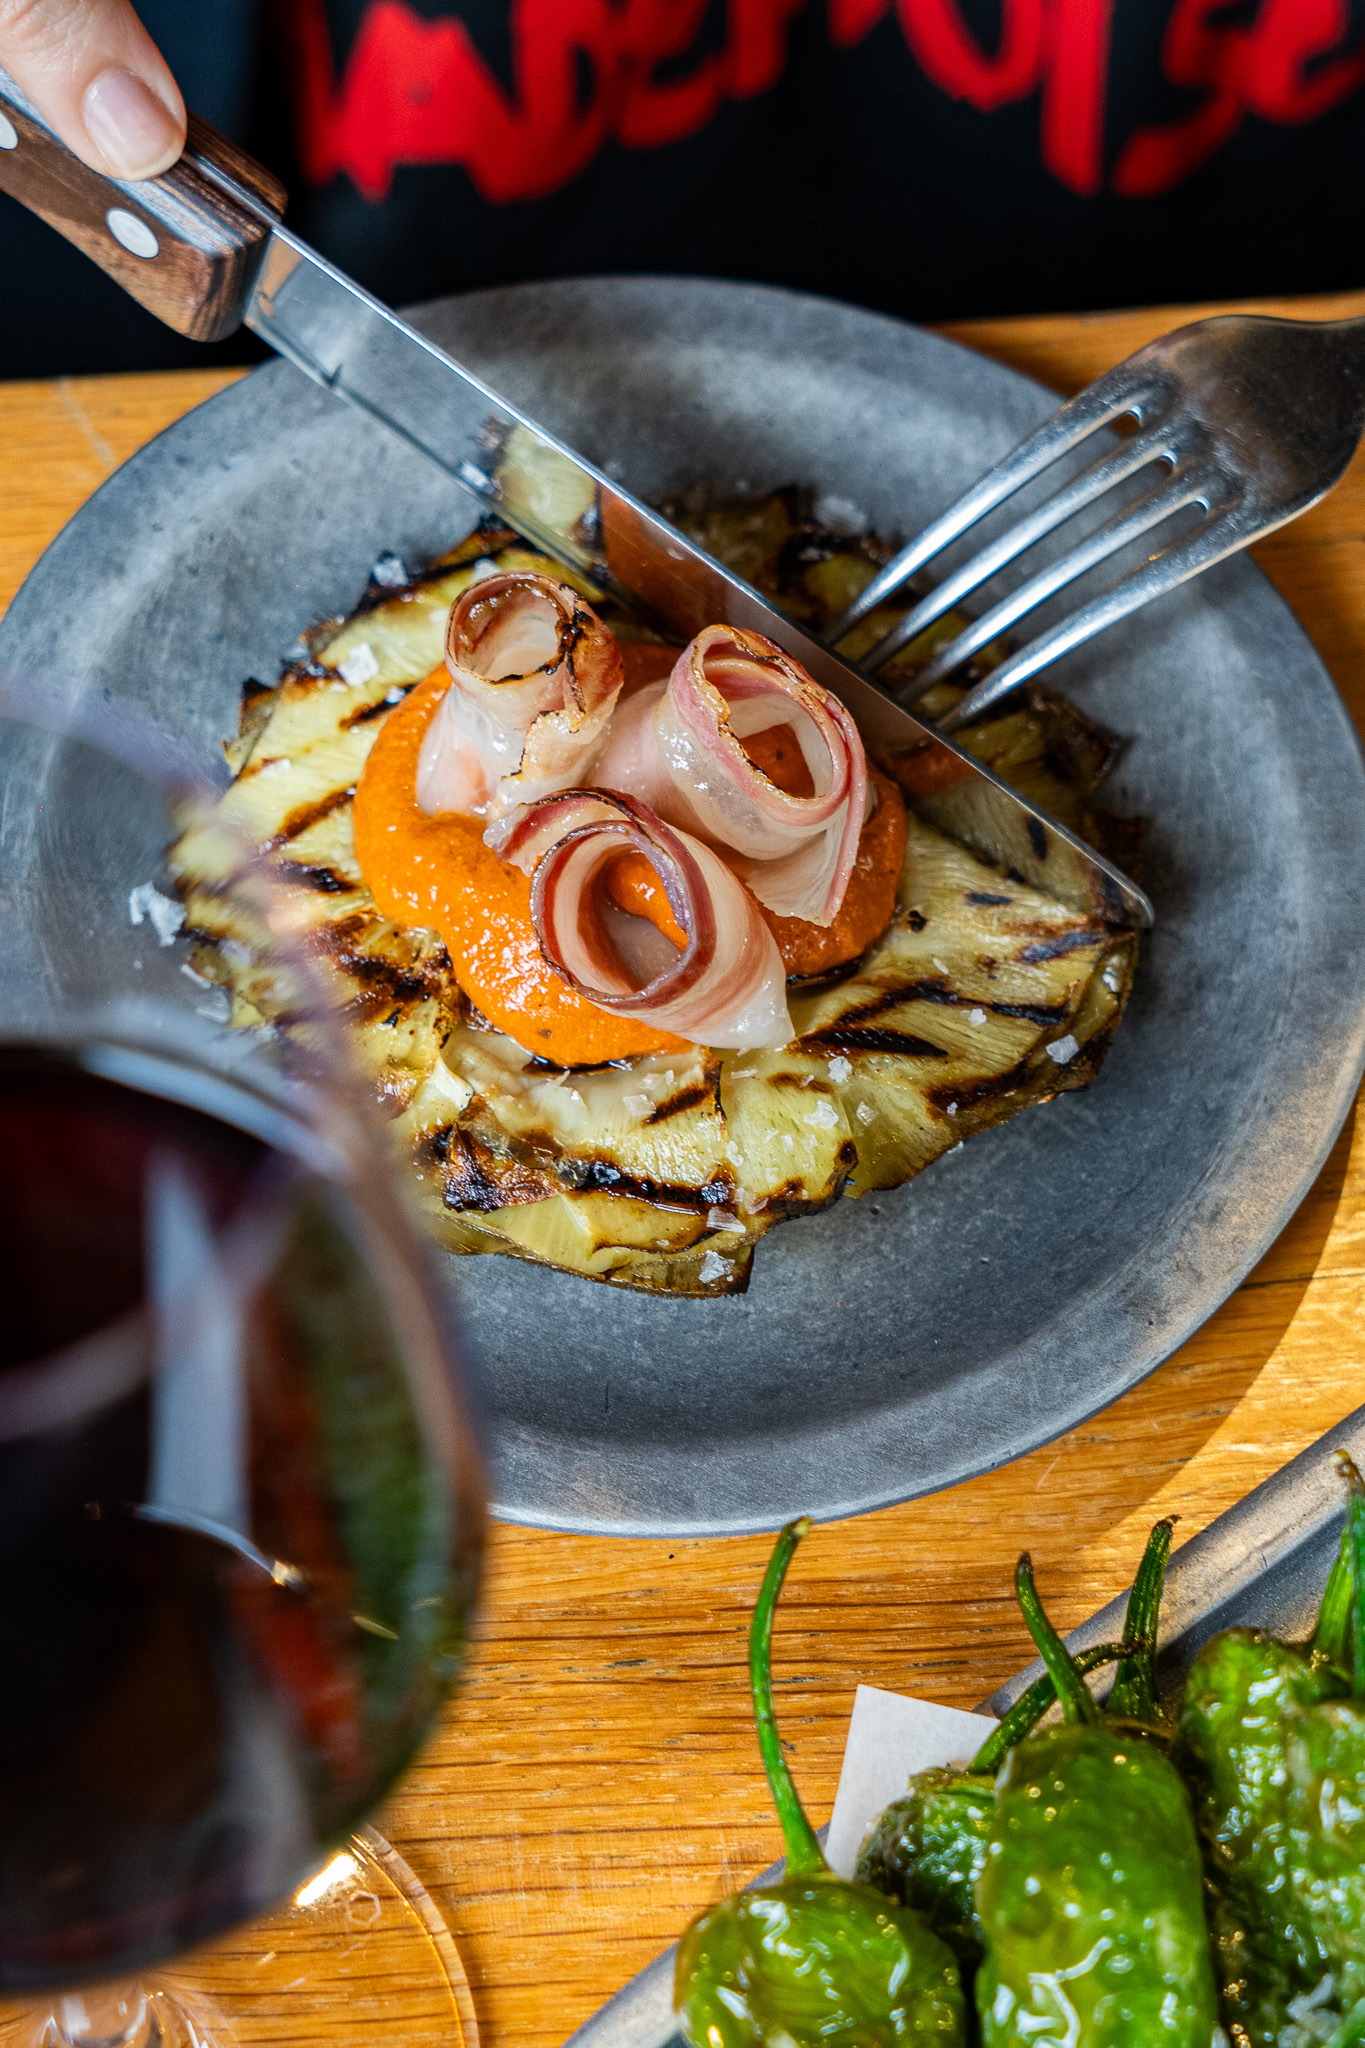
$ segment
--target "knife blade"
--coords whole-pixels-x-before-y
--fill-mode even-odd
[[[1150,926],[1153,911],[1147,897],[1123,872],[956,744],[923,723],[604,471],[571,449],[282,226],[283,189],[255,162],[194,117],[181,161],[160,178],[138,182],[107,180],[67,151],[12,80],[0,70],[0,186],[63,233],[167,324],[200,339],[218,339],[243,323],[319,385],[378,422],[439,466],[458,488],[547,553],[683,641],[708,624],[722,623],[764,633],[847,705],[874,756],[902,767],[915,811],[1002,868],[1042,888],[1075,909],[1125,927]]]

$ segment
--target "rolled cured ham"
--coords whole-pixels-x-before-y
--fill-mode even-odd
[[[491,827],[486,837],[501,856],[532,875],[531,909],[539,944],[548,961],[587,1000],[610,1012],[631,1016],[704,1045],[743,1049],[783,1046],[794,1035],[786,1000],[784,968],[773,937],[751,896],[717,854],[694,838],[667,825],[634,795],[579,789],[551,797]],[[633,859],[661,889],[668,909],[659,923],[622,909],[612,888],[612,870]]]
[[[678,658],[667,684],[643,690],[620,707],[592,778],[603,787],[639,795],[662,819],[721,849],[761,902],[777,914],[827,926],[838,914],[854,865],[870,796],[864,747],[848,709],[765,636],[716,624],[701,631]],[[791,728],[808,771],[813,794],[793,796],[777,786],[748,756],[743,741],[774,726]]]
[[[424,737],[415,774],[417,802],[429,814],[460,812],[494,819],[523,804],[587,780],[609,724],[622,681],[621,659],[614,637],[572,587],[537,573],[493,575],[471,585],[453,605],[448,623],[445,660],[452,682]]]

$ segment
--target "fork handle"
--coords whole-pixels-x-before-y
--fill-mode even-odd
[[[189,114],[187,146],[177,163],[157,178],[139,181],[113,180],[87,166],[61,142],[13,80],[0,69],[0,188],[47,222],[94,261],[155,316],[179,332],[199,341],[219,340],[237,328],[271,234],[285,208],[286,190],[272,174],[194,114]]]

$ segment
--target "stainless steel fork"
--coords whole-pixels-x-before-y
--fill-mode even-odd
[[[859,664],[871,676],[934,622],[1059,526],[1126,480],[1160,464],[1167,474],[1055,561],[1040,569],[942,646],[895,694],[908,706],[1065,586],[1187,509],[1196,517],[1107,590],[1011,653],[937,722],[940,730],[954,730],[1069,650],[1312,506],[1340,479],[1365,431],[1365,319],[1316,324],[1253,315],[1225,315],[1187,324],[1141,349],[1066,403],[884,566],[824,637],[831,647],[976,523],[1096,431],[1130,417],[1137,428],[938,583]]]

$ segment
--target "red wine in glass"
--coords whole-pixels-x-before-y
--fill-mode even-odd
[[[300,1883],[376,1804],[428,1731],[458,1663],[476,1580],[483,1509],[478,1455],[450,1335],[378,1159],[330,1136],[327,1093],[267,1088],[181,1047],[91,1037],[0,1045],[0,1578],[5,1622],[0,1711],[0,1992],[28,1998],[143,1969],[273,1905]]]

